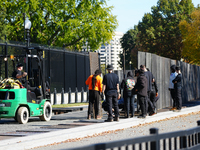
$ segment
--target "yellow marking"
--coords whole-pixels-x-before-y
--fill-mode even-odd
[[[36,101],[34,100],[32,100],[32,103],[36,103]]]

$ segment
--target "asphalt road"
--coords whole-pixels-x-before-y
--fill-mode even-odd
[[[83,111],[70,112],[68,113],[57,115],[53,115],[51,120],[47,122],[45,121],[41,121],[40,122],[39,117],[33,117],[29,118],[29,120],[27,124],[20,124],[17,122],[12,118],[9,119],[5,118],[1,118],[0,123],[0,140],[8,138],[12,138],[16,136],[10,137],[1,136],[1,134],[9,133],[13,133],[17,130],[28,130],[32,131],[37,130],[41,130],[41,127],[46,127],[54,125],[56,125],[64,123],[72,123],[77,120],[82,119],[86,119],[87,112],[86,110],[88,109],[84,108]],[[51,129],[52,131],[57,129]],[[45,130],[44,128],[43,130]],[[46,130],[48,130],[47,128]]]

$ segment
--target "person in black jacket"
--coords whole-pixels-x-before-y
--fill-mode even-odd
[[[150,116],[151,116],[155,114],[154,109],[154,107],[151,101],[150,100],[150,96],[152,89],[153,75],[148,68],[147,69],[145,65],[142,65],[141,64],[140,69],[144,70],[144,73],[147,79],[147,94],[146,101],[145,101],[146,103],[145,107],[147,112],[149,115]]]
[[[182,79],[182,75],[180,71],[180,67],[178,65],[176,68],[176,71],[178,74],[174,80],[171,81],[174,83],[175,96],[176,104],[176,109],[173,111],[178,112],[181,110],[182,104],[181,89],[182,87],[181,83]]]
[[[123,88],[124,104],[125,104],[126,116],[128,118],[130,117],[129,112],[131,109],[131,117],[135,116],[134,115],[135,110],[134,105],[135,95],[132,94],[132,89],[134,88],[135,84],[135,79],[134,81],[132,73],[130,70],[127,74],[127,79],[126,77],[123,81],[122,79],[121,88]]]
[[[146,118],[146,115],[147,111],[146,113],[145,103],[147,95],[147,79],[144,73],[144,70],[140,69],[139,71],[138,69],[139,75],[140,76],[138,76],[136,84],[133,90],[133,93],[137,93],[137,98],[139,102],[142,114],[137,117],[140,118]]]
[[[114,108],[114,112],[115,116],[114,121],[119,121],[119,114],[118,99],[120,98],[119,89],[119,78],[117,74],[113,73],[113,69],[114,69],[112,65],[107,65],[108,74],[104,75],[103,82],[103,88],[102,92],[104,93],[105,92],[106,99],[108,107],[108,119],[104,121],[107,122],[112,122],[113,120],[113,113],[112,109]]]
[[[154,108],[154,112],[156,112],[156,98],[158,95],[158,87],[154,76],[152,84],[152,90],[150,94],[150,100],[152,103]]]

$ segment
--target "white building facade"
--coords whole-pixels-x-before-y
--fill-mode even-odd
[[[118,61],[120,61],[119,55],[123,50],[121,46],[120,40],[123,36],[124,34],[121,32],[115,32],[115,34],[113,36],[112,41],[111,39],[110,44],[102,44],[100,48],[101,49],[98,49],[99,54],[100,52],[100,56],[101,64],[105,64],[107,66],[108,64],[113,65],[115,71],[116,70],[121,70],[123,69],[119,66]]]

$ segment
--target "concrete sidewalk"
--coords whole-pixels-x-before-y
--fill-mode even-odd
[[[57,131],[54,131],[37,135],[30,135],[30,136],[14,138],[0,141],[0,145],[1,149],[8,150],[15,148],[14,149],[16,150],[29,149],[50,144],[54,144],[57,143],[71,139],[83,138],[86,137],[100,134],[104,132],[114,131],[116,130],[128,128],[134,126],[140,125],[153,122],[155,121],[159,121],[165,119],[175,117],[192,113],[199,112],[200,110],[200,106],[195,106],[193,107],[184,108],[179,112],[173,112],[171,111],[161,112],[153,116],[148,116],[144,119],[139,119],[135,117],[133,118],[126,119],[122,119],[121,118],[119,122],[108,122],[91,125],[73,128],[69,129],[65,129]]]

